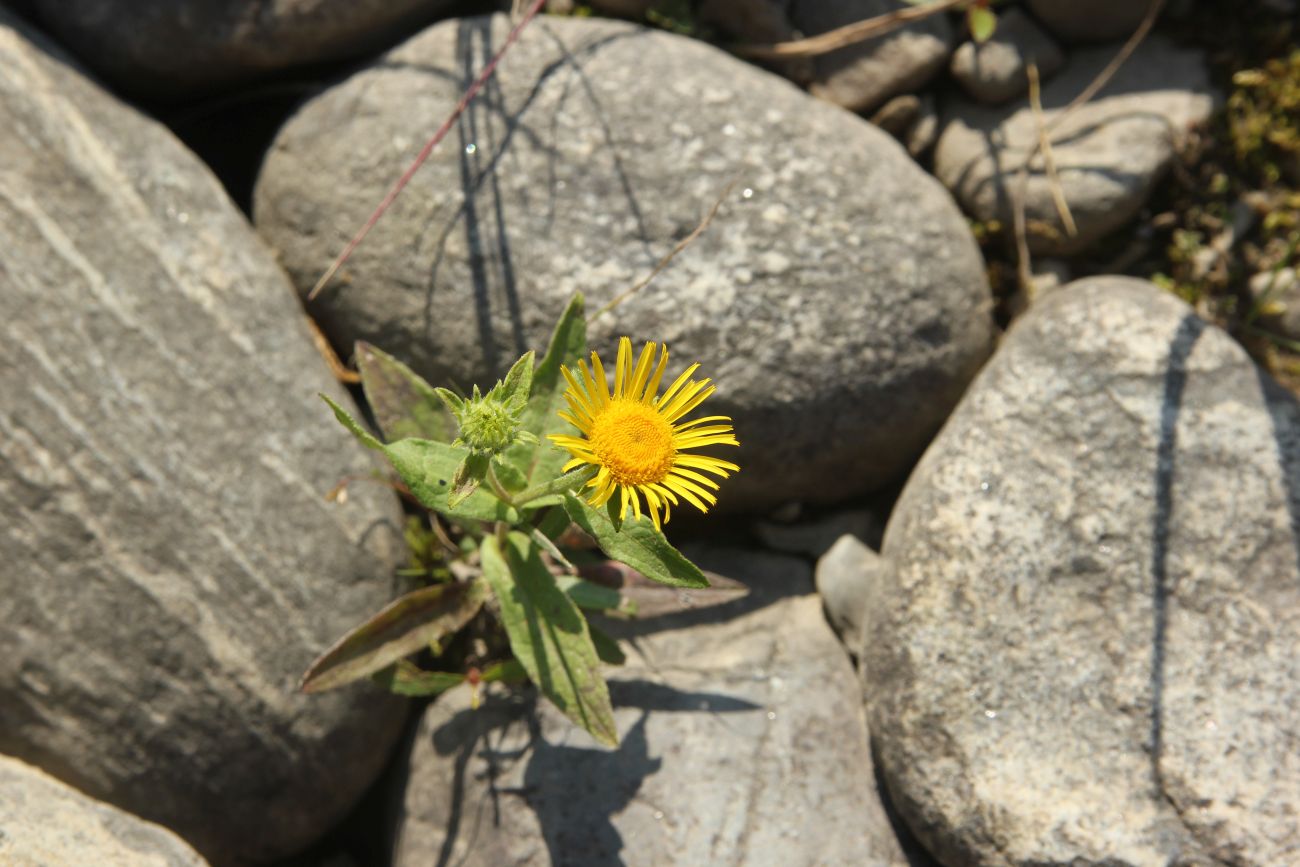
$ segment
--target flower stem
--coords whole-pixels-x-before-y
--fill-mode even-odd
[[[514,497],[512,505],[518,507],[537,499],[554,494],[573,490],[577,487],[591,480],[596,475],[598,468],[590,465],[576,469],[549,482],[527,489]]]
[[[516,507],[520,504],[505,488],[499,480],[492,465],[491,460],[489,460],[486,476],[486,480],[496,497],[509,507]]]

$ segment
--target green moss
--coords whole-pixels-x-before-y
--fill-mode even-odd
[[[1227,125],[1238,163],[1258,176],[1264,184],[1276,184],[1285,181],[1296,182],[1300,173],[1300,48],[1286,56],[1272,59],[1261,67],[1237,72],[1232,79],[1234,88],[1227,102]]]

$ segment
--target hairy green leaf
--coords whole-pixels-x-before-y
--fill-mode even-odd
[[[589,627],[591,632],[593,644],[601,661],[611,665],[623,665],[626,661],[626,655],[615,640],[606,633],[593,625]]]
[[[421,649],[432,641],[439,641],[457,632],[479,611],[486,596],[486,587],[482,579],[463,584],[439,584],[417,590],[402,596],[347,634],[315,661],[304,675],[300,687],[305,692],[312,693],[336,688],[374,673]]]
[[[429,384],[404,364],[366,342],[358,341],[355,348],[358,369],[361,375],[363,391],[385,438],[391,440],[413,437],[448,442],[455,436],[456,426]]]
[[[451,489],[447,495],[447,504],[449,509],[455,509],[475,492],[486,476],[490,460],[486,454],[471,453],[466,455],[456,470],[451,481]]]
[[[500,458],[493,458],[493,468],[497,475],[498,480],[507,491],[513,493],[517,493],[527,488],[527,479],[516,466]]]
[[[618,590],[593,583],[572,575],[560,575],[555,577],[557,585],[581,608],[592,610],[616,610],[622,605],[622,596]]]
[[[482,487],[469,495],[464,501],[452,506],[448,501],[454,475],[464,456],[464,451],[445,444],[427,440],[405,439],[385,446],[384,450],[399,475],[417,499],[425,506],[453,518],[514,521],[515,512]]]
[[[497,388],[493,388],[493,396],[505,403],[513,411],[518,412],[526,406],[531,390],[534,375],[535,353],[530,350],[515,363]]]
[[[425,506],[452,518],[463,519],[514,521],[517,516],[515,510],[507,506],[490,493],[481,489],[474,492],[463,501],[453,506],[448,503],[448,496],[452,489],[452,482],[466,454],[465,450],[432,440],[407,438],[388,444],[381,443],[335,402],[323,394],[322,398],[333,410],[338,420],[354,434],[363,445],[384,452],[400,477],[414,496]]]
[[[564,392],[567,386],[560,372],[561,365],[573,368],[587,353],[586,325],[582,294],[575,294],[556,326],[547,352],[533,373],[529,401],[522,414],[522,428],[538,437],[538,443],[515,445],[506,453],[510,460],[524,472],[530,486],[548,482],[561,474],[561,470],[569,456],[546,439],[546,434],[563,433],[573,429],[556,414],[567,407]]]
[[[586,621],[572,600],[559,589],[530,538],[516,531],[509,532],[503,547],[494,536],[486,537],[481,548],[483,572],[498,600],[512,651],[535,685],[568,717],[606,745],[617,746],[618,737],[606,684],[599,671],[599,659]]]
[[[402,660],[374,675],[374,680],[395,694],[416,697],[435,696],[463,683],[466,677],[460,673],[436,671],[424,671],[408,661]]]
[[[484,683],[499,681],[511,683],[521,683],[528,678],[527,672],[518,661],[513,659],[493,664],[482,672],[481,679]]]
[[[660,531],[646,517],[623,520],[621,529],[617,529],[605,510],[594,508],[570,492],[565,499],[565,508],[573,522],[594,538],[608,556],[630,566],[649,578],[668,585],[695,588],[709,587],[708,580],[698,568],[672,546]]]
[[[375,450],[384,450],[384,445],[361,425],[354,417],[328,396],[323,394],[319,395],[330,407],[339,422],[353,434],[362,445]]]

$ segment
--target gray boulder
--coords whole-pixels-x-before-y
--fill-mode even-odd
[[[952,28],[945,15],[939,13],[882,36],[858,42],[814,57],[814,79],[809,89],[816,96],[855,112],[869,112],[893,96],[918,90],[942,70],[952,50]],[[904,0],[793,0],[789,9],[790,20],[805,36],[814,36],[854,23],[908,8]]]
[[[1154,0],[1028,0],[1029,9],[1053,34],[1068,42],[1099,42],[1127,39],[1138,27]]]
[[[166,829],[88,797],[38,769],[6,756],[0,756],[0,862],[11,867],[58,867],[62,865],[95,865],[99,867],[206,867],[207,862],[179,838]]]
[[[1043,88],[1044,122],[1048,124],[1062,189],[1079,233],[1068,236],[1054,203],[1052,187],[1041,154],[1032,164],[1024,202],[1031,252],[1064,257],[1079,252],[1136,216],[1177,153],[1179,139],[1191,125],[1208,119],[1216,101],[1200,54],[1152,35],[1096,96],[1056,125],[1064,109],[1115,56],[1112,48],[1081,49],[1073,53],[1064,69]],[[958,98],[946,109],[943,130],[935,147],[935,173],[978,220],[1012,221],[1011,197],[1018,190],[1022,164],[1039,140],[1039,128],[1027,99],[996,109]]]
[[[868,610],[865,675],[873,739],[889,789],[910,826],[946,864],[1053,865],[1275,865],[1296,863],[1300,838],[1300,533],[1300,404],[1262,372],[1227,334],[1201,321],[1185,304],[1144,281],[1109,277],[1077,281],[1045,297],[1017,322],[912,475],[886,530],[878,599]]]
[[[592,343],[609,357],[619,335],[668,342],[676,371],[695,359],[719,387],[705,409],[735,417],[743,471],[723,487],[723,506],[759,509],[796,498],[827,501],[882,485],[906,472],[991,348],[990,297],[979,252],[949,195],[881,131],[701,42],[611,21],[558,19],[527,30],[499,70],[486,100],[476,103],[346,265],[345,275],[314,304],[337,346],[363,338],[405,359],[432,381],[468,386],[495,380],[524,349],[544,347],[559,314],[574,292],[584,292],[591,312],[625,292],[696,226],[729,182],[738,182],[714,221],[652,284],[591,324]],[[285,125],[266,160],[254,196],[256,222],[303,291],[312,285],[460,96],[468,67],[505,36],[507,21],[498,17],[449,22],[432,28],[307,105]]]
[[[311,698],[295,693],[298,675],[333,639],[393,596],[392,570],[402,557],[399,510],[392,494],[378,486],[356,486],[345,506],[322,498],[343,475],[368,472],[373,465],[315,396],[319,391],[347,401],[313,347],[291,286],[211,174],[165,130],[97,89],[0,10],[0,153],[0,237],[5,238],[0,270],[0,366],[5,384],[0,396],[0,563],[0,752],[20,757],[90,794],[173,829],[214,860],[227,863],[276,857],[306,845],[344,813],[381,768],[403,718],[403,706],[361,689]]]
[[[293,66],[364,55],[426,23],[451,5],[451,0],[277,0],[272,4],[257,0],[29,0],[37,17],[87,64],[113,84],[135,94],[154,97],[173,97],[231,85]]]
[[[867,605],[877,583],[876,578],[881,562],[880,555],[856,536],[845,533],[817,561],[814,575],[817,590],[822,599],[828,620],[852,652],[858,653]]]
[[[1040,154],[1033,162],[1024,199],[1031,251],[1047,255],[1070,255],[1083,250],[1136,215],[1176,155],[1178,144],[1189,126],[1207,120],[1216,104],[1203,59],[1198,51],[1178,48],[1164,38],[1150,37],[1093,99],[1058,122],[1068,104],[1083,91],[1114,57],[1114,48],[1074,51],[1065,68],[1042,88],[1043,120],[1048,125],[1061,188],[1077,226],[1077,234],[1069,237],[1055,207],[1052,185]],[[1019,171],[1039,140],[1039,126],[1026,99],[998,109],[958,98],[948,106],[934,156],[935,172],[972,215],[982,220],[1013,221],[1012,197],[1020,189]]]
[[[1012,8],[999,15],[995,34],[981,45],[971,41],[964,42],[954,53],[950,65],[950,73],[962,88],[977,101],[988,104],[998,104],[1028,93],[1028,70],[1031,63],[1035,65],[1041,81],[1045,81],[1064,64],[1065,58],[1060,48],[1022,11]]]
[[[844,535],[851,535],[865,543],[879,547],[884,525],[875,512],[865,509],[846,509],[835,511],[814,519],[790,523],[783,523],[767,520],[756,522],[752,528],[765,547],[777,551],[802,555],[815,560],[821,557]]]
[[[636,638],[625,667],[607,669],[622,745],[615,751],[602,749],[547,704],[528,695],[491,696],[478,712],[470,710],[467,693],[449,693],[427,709],[415,739],[397,823],[396,867],[424,867],[438,859],[470,867],[620,864],[666,867],[709,864],[793,867],[808,865],[900,866],[906,863],[879,801],[852,666],[827,627],[802,561],[769,555],[714,552],[697,558],[702,565],[743,580],[753,588],[749,598],[722,607],[616,625],[619,635]]]

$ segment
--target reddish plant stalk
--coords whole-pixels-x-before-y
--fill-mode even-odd
[[[363,226],[352,238],[307,295],[307,301],[313,300],[335,275],[388,209],[454,124],[493,73],[498,63],[516,40],[522,30],[538,14],[546,0],[532,0],[524,14],[511,30],[500,48],[466,90],[457,105],[441,126],[427,142],[409,166],[394,184]]]

